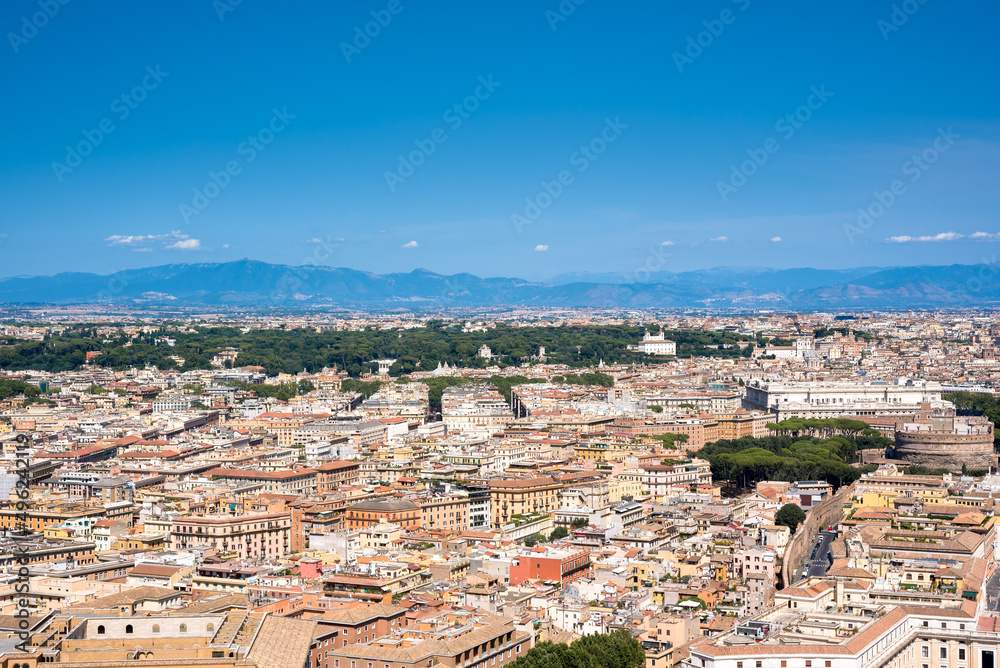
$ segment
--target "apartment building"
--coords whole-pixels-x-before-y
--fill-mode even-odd
[[[570,549],[545,546],[517,552],[513,554],[510,570],[510,584],[515,586],[529,581],[546,581],[557,582],[562,585],[589,575],[591,571],[590,549]]]
[[[454,433],[483,434],[488,435],[500,432],[515,419],[514,414],[506,401],[493,385],[465,385],[445,388],[442,397],[442,419],[449,434]]]
[[[513,516],[538,512],[543,513],[555,512],[560,506],[559,491],[563,488],[563,484],[550,477],[543,477],[495,480],[489,481],[492,524],[494,528],[500,528],[509,522]]]
[[[347,529],[352,530],[370,527],[380,523],[398,524],[405,529],[420,528],[422,520],[421,507],[406,499],[389,498],[387,499],[375,499],[358,502],[347,507],[345,516]]]
[[[205,475],[216,479],[238,481],[242,483],[253,483],[263,485],[263,492],[273,494],[298,495],[307,495],[316,492],[317,487],[318,473],[316,469],[300,468],[292,470],[274,471],[266,471],[243,469],[235,469],[219,467],[208,470]]]
[[[672,487],[679,485],[711,484],[712,478],[710,465],[706,460],[694,459],[685,463],[673,465],[642,465],[644,493],[657,499],[668,495]]]
[[[220,553],[243,559],[270,559],[282,557],[289,551],[291,523],[290,513],[286,513],[250,514],[237,516],[213,515],[202,517],[178,517],[173,520],[171,531],[172,545],[179,550],[197,547],[213,547]]]
[[[316,478],[317,492],[321,493],[333,491],[342,486],[349,486],[357,483],[360,476],[360,462],[339,460],[325,462],[317,468],[317,474]]]
[[[426,530],[440,530],[452,532],[458,532],[470,530],[470,502],[468,497],[445,495],[416,499],[420,508],[422,528]]]

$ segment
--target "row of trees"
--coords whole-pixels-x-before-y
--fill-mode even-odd
[[[39,387],[22,381],[9,379],[0,379],[0,400],[15,396],[23,395],[27,398],[37,397],[43,393]]]
[[[830,438],[796,439],[790,436],[771,436],[763,438],[746,437],[736,440],[720,440],[706,445],[697,452],[697,456],[704,458],[710,462],[714,479],[727,481],[733,485],[746,489],[763,480],[825,480],[836,488],[857,480],[863,472],[872,471],[874,467],[855,467],[850,464],[857,458],[857,445],[850,439],[843,436],[835,436]]]
[[[510,668],[643,668],[645,664],[645,654],[640,643],[626,630],[620,629],[606,635],[582,637],[571,644],[556,644],[548,641],[540,643],[510,664]]]
[[[546,348],[547,361],[577,368],[596,365],[601,359],[608,363],[642,362],[648,357],[627,347],[641,340],[643,328],[635,326],[510,327],[502,324],[486,331],[463,332],[460,327],[430,322],[428,327],[405,330],[323,331],[301,328],[245,331],[230,327],[201,327],[189,332],[162,329],[137,336],[98,336],[92,327],[69,327],[61,334],[34,341],[7,340],[8,346],[0,348],[0,370],[37,369],[56,372],[72,370],[85,363],[87,352],[102,351],[91,363],[116,369],[154,365],[162,369],[208,369],[213,354],[230,347],[240,350],[235,366],[263,366],[268,374],[310,372],[335,365],[353,377],[378,369],[372,362],[378,359],[397,359],[389,373],[394,376],[418,370],[432,370],[440,363],[479,368],[495,363],[476,356],[480,347],[486,345],[508,365],[529,361],[541,346]],[[730,333],[670,331],[667,336],[678,342],[678,357],[701,356],[729,357],[749,355],[753,344],[741,350],[735,344],[743,338]],[[163,336],[176,340],[173,347],[155,341]],[[172,355],[184,359],[181,367]]]

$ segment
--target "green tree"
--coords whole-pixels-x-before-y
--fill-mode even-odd
[[[781,507],[777,512],[775,516],[775,523],[779,525],[783,525],[788,527],[793,534],[795,532],[799,524],[805,520],[806,516],[805,512],[797,504],[788,503]]]
[[[558,540],[569,536],[569,532],[564,526],[559,526],[554,529],[549,536],[550,541]]]

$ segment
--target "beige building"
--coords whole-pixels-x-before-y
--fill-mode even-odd
[[[221,554],[246,559],[262,559],[283,557],[289,550],[291,520],[290,513],[272,513],[235,516],[213,515],[202,517],[179,517],[174,520],[171,532],[174,549],[183,549],[203,546],[215,548]]]
[[[493,527],[499,528],[507,524],[513,516],[534,513],[549,513],[559,509],[560,505],[559,492],[564,486],[550,477],[529,478],[489,481],[492,521]]]

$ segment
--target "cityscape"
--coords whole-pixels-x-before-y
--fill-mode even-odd
[[[63,0],[9,0],[0,9],[8,49],[0,79],[10,94],[0,176],[0,668],[590,668],[1000,668],[1000,263],[996,260],[1000,133],[996,4],[913,0],[837,3],[520,1],[499,4],[234,0],[90,4]]]

